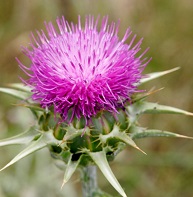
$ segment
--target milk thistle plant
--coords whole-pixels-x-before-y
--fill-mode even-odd
[[[16,144],[25,144],[28,146],[0,170],[1,171],[23,158],[36,151],[46,147],[50,150],[51,156],[56,160],[62,161],[60,166],[64,171],[64,177],[62,186],[68,181],[78,168],[81,172],[81,178],[84,197],[89,197],[110,196],[99,189],[97,185],[96,174],[96,165],[99,168],[109,182],[117,191],[123,197],[127,196],[111,170],[109,162],[113,160],[119,152],[123,150],[127,145],[131,146],[144,153],[136,144],[133,140],[141,138],[158,136],[159,137],[176,137],[189,138],[189,137],[166,131],[154,129],[147,129],[140,126],[138,119],[141,115],[149,113],[170,113],[188,115],[192,115],[192,113],[172,107],[146,101],[147,97],[156,91],[151,91],[147,92],[140,89],[140,85],[153,79],[167,74],[178,69],[176,68],[166,71],[153,73],[142,75],[142,72],[152,58],[144,58],[148,49],[141,52],[141,48],[142,38],[136,43],[135,41],[136,35],[132,36],[132,32],[129,27],[121,40],[118,36],[119,26],[119,22],[108,24],[108,16],[103,17],[99,28],[99,17],[96,19],[90,15],[85,17],[85,22],[82,26],[80,16],[77,24],[68,23],[64,17],[56,19],[58,31],[51,23],[45,23],[47,34],[43,31],[37,32],[37,36],[32,34],[32,40],[28,48],[23,47],[24,54],[31,60],[31,66],[25,66],[17,58],[20,68],[28,75],[28,80],[22,80],[22,84],[12,84],[7,87],[0,88],[0,91],[16,97],[22,101],[19,105],[29,108],[34,115],[37,124],[32,126],[25,132],[12,138],[6,139],[0,141],[0,146]],[[127,39],[131,40],[126,43]]]

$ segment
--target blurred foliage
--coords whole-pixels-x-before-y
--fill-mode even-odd
[[[165,89],[151,96],[149,100],[163,104],[181,108],[193,112],[193,94],[192,90],[193,84],[193,12],[193,0],[150,0],[146,1],[140,0],[78,0],[35,0],[31,1],[27,0],[0,0],[0,85],[8,83],[19,82],[19,76],[25,76],[18,67],[15,57],[18,57],[24,64],[29,65],[29,61],[21,52],[20,45],[27,46],[30,41],[29,38],[30,31],[34,32],[38,29],[44,29],[43,21],[50,21],[54,22],[57,17],[64,15],[67,20],[77,22],[77,15],[81,15],[83,19],[86,14],[102,15],[109,15],[110,20],[121,20],[120,35],[121,37],[129,25],[134,33],[138,35],[138,39],[144,36],[143,48],[151,47],[147,55],[153,59],[145,70],[145,73],[169,69],[175,67],[180,66],[181,70],[142,86],[146,89],[166,87]],[[173,196],[178,197],[184,196],[188,197],[192,197],[193,177],[193,148],[192,141],[180,139],[153,138],[136,141],[136,143],[149,155],[145,156],[133,149],[128,149],[122,152],[112,164],[113,170],[120,181],[129,197],[169,197]],[[0,197],[52,197],[69,196],[74,197],[78,197],[81,192],[78,177],[74,176],[71,181],[61,191],[60,187],[62,182],[63,173],[56,168],[49,155],[48,151],[44,150],[32,155],[6,170],[0,173]],[[29,125],[33,124],[33,118],[29,111],[15,105],[18,101],[6,95],[0,94],[0,139],[7,137],[25,130]],[[149,115],[145,118],[141,119],[141,124],[150,128],[157,128],[180,133],[186,135],[193,136],[193,122],[192,117],[185,117],[178,115]],[[6,164],[22,147],[10,147],[0,148],[0,166]],[[99,180],[101,187],[110,192],[114,192],[114,190],[100,173]]]

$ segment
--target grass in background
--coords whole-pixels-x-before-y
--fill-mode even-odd
[[[149,99],[160,103],[177,107],[193,112],[193,95],[192,91],[193,83],[193,20],[193,2],[190,0],[170,0],[172,1],[162,0],[137,1],[131,0],[102,0],[94,1],[84,0],[80,1],[74,0],[46,0],[42,1],[36,0],[31,1],[21,0],[9,0],[0,2],[0,85],[8,83],[20,81],[18,77],[24,75],[19,69],[15,57],[17,56],[25,64],[29,64],[28,60],[22,54],[20,48],[21,45],[27,46],[29,42],[29,33],[37,30],[43,28],[43,21],[55,21],[56,17],[63,15],[69,20],[76,21],[79,13],[83,18],[86,14],[103,15],[109,14],[110,19],[115,20],[121,19],[121,36],[127,27],[131,26],[132,30],[140,37],[144,37],[143,48],[150,47],[148,54],[153,59],[144,72],[158,71],[180,66],[181,70],[162,78],[153,81],[144,87],[148,90],[153,87],[158,88],[165,87],[165,89],[150,97]],[[169,197],[173,196],[178,197],[184,196],[188,197],[192,197],[193,175],[193,148],[192,141],[180,139],[153,138],[135,141],[148,155],[144,156],[137,151],[130,148],[122,152],[112,164],[114,171],[127,193],[131,197]],[[78,178],[75,175],[72,179],[71,184],[67,184],[63,190],[60,190],[63,174],[54,165],[47,150],[44,150],[23,160],[0,173],[0,197],[53,197],[51,196],[59,197],[64,196],[79,197],[80,190]],[[18,101],[2,94],[0,96],[0,137],[1,139],[23,131],[28,125],[33,123],[33,120],[26,109],[19,108],[14,105]],[[150,128],[157,128],[165,130],[175,131],[186,135],[193,136],[193,122],[191,117],[186,117],[170,115],[165,116],[157,115],[152,115],[140,120],[142,124]],[[0,165],[2,166],[12,158],[22,147],[11,146],[11,147],[0,148]],[[115,193],[113,189],[100,173],[100,183],[105,189]]]

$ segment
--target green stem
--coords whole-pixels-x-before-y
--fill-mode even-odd
[[[93,166],[88,166],[84,167],[81,169],[82,175],[81,174],[82,187],[83,197],[93,197],[95,192],[98,190],[97,179],[97,171],[96,166],[92,165]]]

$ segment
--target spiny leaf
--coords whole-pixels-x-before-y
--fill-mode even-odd
[[[48,110],[38,106],[37,104],[33,103],[25,102],[20,103],[14,104],[14,106],[25,107],[29,109],[30,109],[30,110],[36,119],[39,119],[39,116],[43,113],[41,112],[47,113]]]
[[[1,171],[5,169],[18,161],[34,152],[36,152],[36,151],[41,149],[47,146],[47,143],[50,142],[50,132],[49,134],[48,132],[43,135],[43,134],[35,141],[31,142],[29,146],[22,151],[15,157],[6,165],[1,169],[0,170]]]
[[[127,144],[130,145],[140,151],[144,154],[147,154],[142,150],[140,149],[132,139],[133,138],[130,138],[127,134],[122,132],[121,134],[120,132],[121,136],[120,134],[118,138],[120,139]]]
[[[71,177],[77,168],[80,162],[81,158],[81,156],[78,161],[74,161],[70,160],[72,159],[72,153],[69,159],[68,163],[66,167],[64,176],[63,181],[61,188],[63,187],[66,182],[68,182],[68,181]]]
[[[31,127],[29,130],[18,135],[14,136],[13,137],[1,140],[0,141],[0,146],[12,145],[15,144],[13,145],[20,144],[27,144],[32,141],[35,137],[39,137],[37,136],[41,134],[36,130],[36,128],[35,127]]]
[[[103,174],[114,188],[124,197],[128,197],[127,196],[119,183],[113,173],[108,163],[105,152],[103,151],[99,152],[88,152],[88,153],[93,160],[99,168]]]
[[[129,136],[124,132],[120,131],[119,127],[116,125],[114,125],[113,130],[108,134],[104,135],[100,134],[99,136],[101,143],[105,144],[106,143],[108,139],[113,138],[119,139],[120,140],[133,147],[145,154],[146,154],[145,152],[141,150]]]
[[[158,92],[159,91],[163,90],[165,88],[160,88],[155,90],[152,88],[151,90],[145,93],[139,94],[135,95],[137,96],[132,100],[133,103],[138,102],[141,100],[143,100],[149,96]]]
[[[79,136],[83,136],[83,134],[86,135],[84,134],[90,135],[90,129],[87,127],[86,127],[82,129],[76,129],[72,124],[68,124],[70,125],[65,129],[67,131],[63,139],[63,141],[71,140],[76,137]]]
[[[30,93],[31,92],[31,88],[30,87],[25,85],[22,83],[10,83],[12,84],[8,84],[7,86],[12,88],[13,89],[14,89],[26,92]]]
[[[147,74],[145,78],[141,79],[139,84],[143,84],[149,81],[160,77],[175,71],[180,69],[180,67],[178,67],[168,70],[160,72],[156,72],[148,74]]]
[[[154,129],[147,129],[139,127],[133,127],[131,130],[132,134],[131,132],[131,137],[132,139],[136,139],[148,137],[173,137],[180,138],[193,139],[193,137],[187,137],[189,136],[182,135],[175,133],[167,131],[160,130]]]
[[[10,95],[19,99],[25,100],[29,99],[31,94],[29,94],[29,93],[18,90],[13,89],[9,88],[0,88],[0,92],[2,92]]]
[[[20,104],[16,104],[16,106],[19,106],[28,108],[33,111],[45,111],[45,109],[38,106],[39,105],[33,104],[19,103]]]
[[[135,121],[140,114],[148,113],[149,114],[155,113],[160,114],[177,114],[188,115],[193,116],[193,113],[173,107],[162,105],[160,105],[156,103],[147,102],[143,101],[141,101],[134,103],[134,104],[127,107],[126,108],[129,113],[129,115],[131,122]]]

